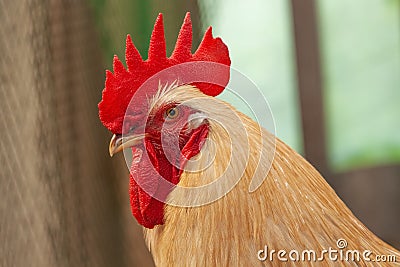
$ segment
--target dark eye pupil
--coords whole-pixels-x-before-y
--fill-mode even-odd
[[[173,108],[169,110],[168,115],[171,116],[175,116],[176,114],[176,110]]]

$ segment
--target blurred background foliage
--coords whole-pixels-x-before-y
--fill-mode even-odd
[[[325,107],[329,165],[336,171],[343,171],[361,167],[400,162],[400,114],[400,0],[355,0],[350,2],[345,0],[316,0],[321,49],[323,80],[323,91]],[[163,1],[136,1],[120,0],[116,1],[90,0],[100,35],[106,67],[110,69],[114,53],[123,59],[126,34],[130,33],[141,54],[145,60],[153,23],[158,13],[163,11],[166,26],[167,50],[171,52],[185,12],[192,9],[194,22],[195,38],[193,47],[196,48],[201,37],[200,32],[204,32],[209,25],[213,26],[214,34],[222,37],[229,47],[232,60],[232,67],[240,71],[256,83],[270,104],[275,120],[277,136],[301,153],[303,149],[302,136],[296,79],[296,71],[290,1],[272,0],[252,0],[248,1],[230,0],[220,2],[213,0],[204,0],[197,3],[186,1],[183,8],[175,8],[183,3],[175,0],[168,4]],[[246,113],[246,106],[229,96],[221,95],[222,98],[233,103],[242,111]],[[257,104],[263,105],[262,101],[253,98],[252,107],[257,108]]]
[[[329,157],[333,166],[341,170],[368,165],[375,165],[400,162],[400,110],[400,1],[384,0],[351,1],[341,0],[335,1],[321,0],[317,2],[320,26],[323,62],[325,103],[326,103],[329,152]]]

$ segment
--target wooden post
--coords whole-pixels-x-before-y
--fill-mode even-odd
[[[320,65],[319,44],[318,40],[317,23],[315,9],[315,2],[312,0],[292,0],[293,25],[295,42],[297,65],[297,75],[302,122],[304,150],[305,156],[322,174],[329,177],[329,167],[327,161],[324,118],[324,110],[322,88],[322,81]]]

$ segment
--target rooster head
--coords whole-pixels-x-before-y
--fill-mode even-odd
[[[206,32],[196,52],[191,54],[192,40],[192,26],[189,13],[187,13],[182,26],[173,52],[170,57],[166,57],[166,47],[162,14],[158,16],[152,33],[147,60],[143,60],[128,34],[126,41],[126,69],[116,55],[113,62],[113,73],[107,70],[105,85],[102,95],[102,99],[98,106],[100,119],[105,127],[114,134],[110,142],[109,151],[111,156],[125,148],[130,148],[132,152],[132,162],[130,168],[130,185],[129,189],[131,209],[133,214],[140,224],[148,228],[164,223],[164,202],[179,180],[185,165],[190,158],[198,154],[207,137],[209,130],[207,119],[199,119],[200,112],[173,99],[158,101],[160,94],[170,90],[176,90],[180,85],[187,84],[198,89],[204,95],[215,96],[222,92],[229,80],[229,71],[230,61],[228,49],[221,39],[213,37],[211,26]],[[203,79],[188,82],[188,77],[199,75],[203,77],[214,77],[215,83],[205,83]],[[214,68],[210,65],[201,63],[214,63],[225,66],[225,68]],[[166,75],[156,76],[167,69],[173,69]],[[189,67],[185,67],[185,63],[197,63]],[[180,65],[184,66],[180,68],[172,68]]]

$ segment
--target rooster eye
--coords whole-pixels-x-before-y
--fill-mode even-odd
[[[174,119],[175,118],[179,115],[179,111],[177,107],[175,107],[167,109],[165,114],[166,118],[170,119]]]

